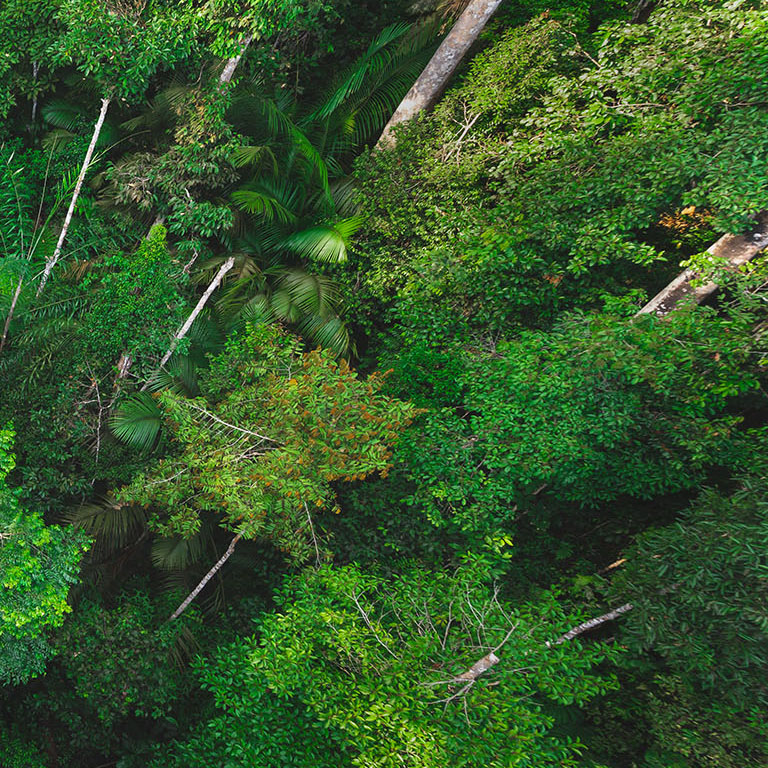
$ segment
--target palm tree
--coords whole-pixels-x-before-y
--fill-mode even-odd
[[[340,316],[341,296],[333,281],[321,271],[324,265],[346,262],[352,237],[362,224],[350,171],[353,159],[366,142],[376,135],[432,52],[429,44],[437,31],[433,25],[415,31],[410,24],[396,24],[382,31],[370,44],[368,50],[336,78],[324,95],[302,114],[297,104],[283,94],[268,96],[263,88],[252,84],[236,95],[229,115],[233,126],[245,140],[231,158],[245,178],[230,196],[240,213],[226,244],[235,262],[225,279],[226,287],[218,302],[219,311],[231,324],[246,319],[278,320],[296,325],[299,331],[313,342],[347,355],[353,349],[350,337]],[[223,256],[209,261],[203,274],[207,276],[224,262]]]

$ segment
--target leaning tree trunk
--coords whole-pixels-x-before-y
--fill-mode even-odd
[[[449,80],[500,4],[503,0],[471,0],[471,1],[400,104],[385,127],[377,144],[377,149],[393,144],[392,128],[411,119],[422,111],[430,109],[439,99]]]
[[[735,270],[748,262],[768,246],[768,211],[764,211],[757,216],[752,232],[745,235],[726,234],[707,249],[707,253],[719,259],[725,260],[727,268]],[[696,273],[688,269],[679,275],[643,307],[635,315],[652,314],[662,317],[674,311],[687,301],[701,302],[716,291],[719,285],[712,281],[695,287],[691,284],[697,277]]]
[[[232,540],[224,554],[209,571],[198,584],[195,588],[179,606],[169,618],[169,621],[174,620],[180,616],[186,609],[199,593],[221,568],[233,552],[237,542],[241,539],[241,534],[237,534]]]
[[[253,35],[249,35],[240,43],[240,50],[238,54],[228,59],[221,73],[219,80],[220,84],[226,84],[230,82],[233,76],[235,71],[241,60],[243,55],[253,39]]]
[[[142,387],[140,391],[145,391],[154,376],[169,360],[176,348],[179,342],[184,338],[195,321],[204,308],[211,296],[219,286],[225,275],[233,268],[235,261],[235,256],[230,256],[222,265],[215,277],[212,280],[185,322],[173,338],[168,349],[162,358],[157,368]]]
[[[111,99],[103,97],[99,116],[93,130],[92,137],[77,179],[70,203],[54,252],[47,261],[36,296],[41,294],[48,280],[53,269],[60,257],[64,244],[86,173],[91,163],[92,158],[106,115]]]
[[[23,276],[20,277],[11,302],[4,326],[2,336],[0,339],[0,352],[1,354],[5,346],[10,326],[21,291],[23,282]]]

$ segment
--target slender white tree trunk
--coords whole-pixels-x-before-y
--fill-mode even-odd
[[[241,539],[241,534],[237,534],[232,540],[224,554],[215,564],[169,618],[169,621],[175,620],[184,612],[189,605],[206,585],[221,568],[233,552],[237,542]]]
[[[19,277],[18,283],[11,302],[4,326],[3,331],[2,338],[0,338],[0,353],[2,352],[5,346],[9,329],[23,284],[23,277]]]
[[[60,257],[62,250],[86,173],[91,163],[92,158],[107,112],[111,99],[103,97],[99,115],[76,183],[70,203],[54,252],[47,261],[37,292],[37,297],[41,294],[48,280],[53,269]]]
[[[157,368],[153,374],[143,386],[140,391],[145,390],[151,381],[155,373],[163,367],[168,361],[172,355],[178,344],[186,335],[214,292],[218,288],[224,277],[233,267],[235,262],[235,256],[230,256],[223,264],[180,329],[174,336],[168,349],[162,358]]]
[[[400,104],[385,127],[375,148],[382,148],[393,144],[392,130],[395,126],[411,119],[424,110],[430,109],[439,99],[449,80],[500,4],[503,0],[471,0],[471,1]]]
[[[573,628],[552,642],[547,642],[545,646],[550,647],[561,644],[570,640],[585,632],[612,620],[629,611],[634,607],[632,603],[627,603],[598,617],[586,621]]]
[[[748,262],[768,246],[768,211],[764,211],[756,217],[755,226],[750,234],[742,235],[726,234],[707,249],[707,253],[719,259],[724,259],[727,263],[727,268],[735,270]],[[719,286],[711,281],[695,287],[691,284],[698,276],[690,268],[680,274],[643,307],[635,315],[653,314],[662,317],[674,311],[691,298],[695,303],[699,303],[712,294]]]
[[[221,73],[219,80],[220,84],[226,84],[230,82],[233,76],[235,71],[248,47],[253,40],[253,36],[249,35],[242,41],[239,53],[235,56],[228,59]]]

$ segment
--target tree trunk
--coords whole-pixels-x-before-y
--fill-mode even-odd
[[[228,59],[221,73],[219,80],[220,84],[226,84],[230,82],[233,76],[235,71],[248,47],[253,40],[253,36],[250,35],[245,38],[241,44],[240,52],[235,56]]]
[[[633,609],[633,604],[627,603],[611,611],[598,617],[585,621],[567,632],[554,641],[545,643],[547,647],[561,644],[570,640],[587,631],[617,618],[621,615]]]
[[[394,143],[391,133],[394,126],[409,120],[422,111],[430,109],[439,99],[449,80],[500,4],[502,0],[471,0],[471,1],[400,104],[385,127],[376,146],[377,150]]]
[[[52,255],[47,261],[36,296],[41,294],[48,280],[53,269],[60,257],[63,245],[64,244],[86,173],[91,163],[92,158],[106,115],[111,99],[103,97],[99,115],[76,183],[71,200],[56,246]]]
[[[6,319],[4,326],[2,337],[0,340],[0,352],[1,354],[5,346],[8,333],[15,309],[22,287],[24,277],[20,276]]]
[[[232,540],[224,554],[208,572],[194,589],[169,618],[169,621],[174,620],[180,616],[199,593],[220,569],[233,552],[237,542],[241,539],[241,534],[237,534]]]
[[[178,332],[174,336],[168,349],[161,360],[155,372],[161,369],[169,360],[180,340],[184,338],[199,315],[204,308],[210,297],[218,287],[226,274],[231,270],[235,262],[235,256],[230,256],[224,263],[219,270]],[[150,378],[141,389],[142,392],[147,388],[152,377]]]
[[[707,249],[707,253],[727,262],[727,268],[735,270],[748,262],[768,246],[768,211],[764,211],[756,217],[755,226],[750,234],[742,235],[726,234]],[[699,303],[714,293],[718,286],[715,282],[711,281],[694,288],[691,283],[698,276],[690,269],[683,272],[663,289],[650,301],[637,312],[635,316],[652,313],[662,317],[678,309],[687,299]]]

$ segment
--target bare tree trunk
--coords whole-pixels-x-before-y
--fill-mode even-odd
[[[607,613],[595,618],[585,621],[567,632],[552,642],[547,642],[545,646],[550,647],[561,644],[570,640],[587,631],[607,622],[615,619],[619,616],[633,609],[633,604],[627,603]]]
[[[206,585],[220,569],[233,552],[237,542],[241,539],[241,534],[237,534],[232,540],[224,554],[208,572],[194,589],[169,618],[169,622],[178,618]]]
[[[233,76],[235,71],[248,47],[252,41],[253,36],[249,35],[242,41],[240,51],[237,55],[228,59],[221,73],[219,80],[220,84],[226,84],[230,82]]]
[[[92,158],[107,112],[111,99],[103,97],[99,116],[95,125],[91,140],[82,165],[73,193],[71,200],[54,252],[47,262],[37,292],[37,297],[41,294],[48,280],[53,269],[60,257],[63,245],[64,244],[86,173],[91,163]]]
[[[394,126],[409,120],[422,111],[430,109],[439,99],[449,80],[500,4],[502,0],[471,0],[415,83],[406,95],[386,125],[376,146],[377,150],[390,145],[394,142],[391,133]]]
[[[707,249],[707,253],[727,262],[727,268],[735,270],[748,262],[768,246],[768,211],[764,211],[756,217],[755,226],[750,234],[742,235],[726,234]],[[690,269],[683,272],[663,289],[650,301],[637,312],[635,316],[652,313],[662,317],[676,310],[688,299],[699,303],[712,294],[719,286],[711,281],[696,287],[691,284],[698,276]]]
[[[4,326],[2,337],[0,340],[0,352],[1,354],[5,346],[8,333],[15,309],[22,287],[24,277],[20,276],[14,295],[11,302]]]
[[[210,297],[218,287],[226,274],[231,270],[235,262],[235,256],[230,256],[222,265],[215,277],[212,280],[185,322],[173,338],[169,347],[159,364],[153,375],[167,363],[177,346],[179,341],[183,339],[201,312],[204,308]],[[147,388],[152,377],[152,375],[140,390],[143,391]]]

